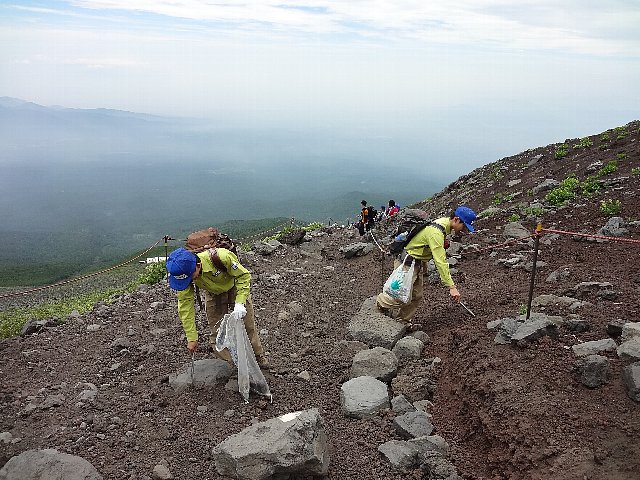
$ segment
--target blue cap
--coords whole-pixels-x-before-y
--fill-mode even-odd
[[[477,217],[476,213],[468,207],[464,206],[460,206],[454,211],[454,216],[458,217],[465,225],[470,233],[474,233],[474,228],[472,225],[473,222]]]
[[[188,288],[192,280],[192,275],[196,268],[196,258],[195,254],[183,248],[178,248],[171,253],[168,258],[166,264],[167,270],[169,274],[169,284],[172,289],[180,291]]]

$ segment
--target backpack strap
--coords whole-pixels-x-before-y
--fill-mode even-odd
[[[217,251],[217,248],[210,248],[209,251],[210,258],[212,262],[217,269],[226,273],[227,273],[227,269],[226,267],[221,260]]]
[[[440,224],[436,222],[430,222],[425,226],[433,226],[437,228],[446,236],[446,232],[445,227]]]
[[[195,297],[197,301],[199,309],[199,311],[202,311],[204,307],[203,304],[202,299],[200,295],[199,287],[198,286],[194,284],[195,290]]]

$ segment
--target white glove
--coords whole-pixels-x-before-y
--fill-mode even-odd
[[[240,303],[235,303],[235,306],[233,312],[238,314],[240,318],[244,318],[247,312],[247,311],[244,305]]]

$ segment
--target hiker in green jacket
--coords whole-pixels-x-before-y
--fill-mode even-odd
[[[198,334],[195,321],[194,285],[204,291],[206,316],[212,333],[212,342],[214,344],[222,318],[230,311],[239,314],[244,320],[245,327],[259,366],[263,369],[269,369],[269,364],[256,329],[254,311],[250,294],[250,272],[241,264],[234,253],[223,248],[211,249],[195,254],[183,248],[178,248],[170,254],[167,260],[170,287],[177,291],[178,303],[178,311],[187,339],[187,349],[193,353],[198,349]],[[214,349],[215,355],[231,363],[231,356],[227,348],[219,352]],[[211,259],[215,254],[217,258]]]
[[[428,225],[415,235],[404,248],[403,252],[394,261],[394,270],[404,261],[407,271],[410,266],[411,260],[415,259],[415,263],[412,294],[409,303],[405,304],[383,292],[377,295],[377,308],[383,313],[390,316],[392,310],[400,308],[395,320],[407,325],[411,331],[417,329],[412,323],[413,318],[423,298],[424,285],[423,276],[428,261],[433,259],[442,283],[449,289],[449,293],[455,301],[460,302],[461,296],[450,274],[448,261],[446,261],[445,238],[451,231],[458,232],[467,231],[473,234],[474,230],[472,225],[477,216],[473,210],[465,206],[460,206],[448,217],[443,217],[434,221],[444,228],[444,233],[435,225]]]

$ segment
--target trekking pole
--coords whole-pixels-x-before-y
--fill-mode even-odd
[[[195,351],[193,351],[191,357],[191,381],[193,389],[195,389],[194,375],[195,369]]]
[[[457,302],[473,317],[475,317],[475,314],[462,302]]]

